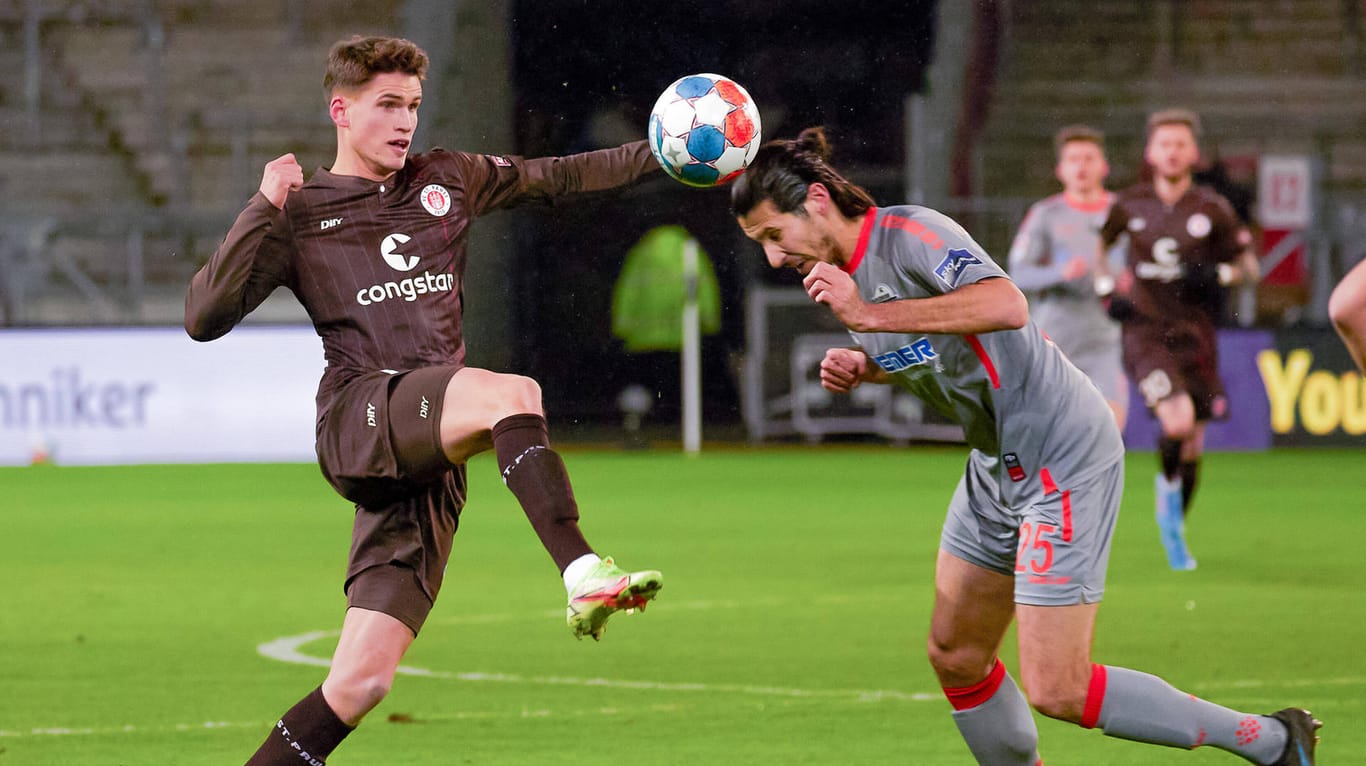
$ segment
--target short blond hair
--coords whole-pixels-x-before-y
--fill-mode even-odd
[[[1191,110],[1179,108],[1173,108],[1156,112],[1150,115],[1147,121],[1146,132],[1146,138],[1150,139],[1157,128],[1168,125],[1184,125],[1189,128],[1194,137],[1200,138],[1202,134],[1202,128],[1199,116]]]
[[[1088,125],[1080,124],[1066,125],[1056,133],[1054,139],[1055,152],[1060,160],[1064,148],[1067,144],[1077,142],[1086,142],[1094,144],[1103,152],[1105,148],[1103,132]]]

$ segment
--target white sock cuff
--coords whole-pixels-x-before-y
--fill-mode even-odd
[[[589,571],[601,561],[600,557],[592,552],[581,556],[570,563],[563,572],[563,577],[566,589],[571,590],[583,577]]]

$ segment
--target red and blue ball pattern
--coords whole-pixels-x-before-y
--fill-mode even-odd
[[[685,184],[696,187],[709,187],[727,183],[743,172],[753,158],[761,143],[760,121],[758,111],[747,91],[732,80],[720,75],[703,73],[682,77],[666,88],[652,110],[648,128],[649,144],[656,159],[669,175]]]

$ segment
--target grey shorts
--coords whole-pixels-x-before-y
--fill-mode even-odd
[[[998,488],[990,475],[975,469],[971,461],[951,501],[941,538],[941,549],[962,560],[1015,578],[1015,603],[1040,606],[1061,606],[1098,602],[1102,599],[1110,549],[1122,496],[1125,466],[1122,456],[1103,469],[1076,483],[1065,477],[1042,473],[1046,494],[1027,507],[1012,509],[1000,503]]]

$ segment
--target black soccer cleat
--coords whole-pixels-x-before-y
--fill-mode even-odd
[[[1316,731],[1323,725],[1306,710],[1295,708],[1287,708],[1272,714],[1272,717],[1282,722],[1287,728],[1287,743],[1282,756],[1271,766],[1315,766],[1315,748],[1319,740]]]

